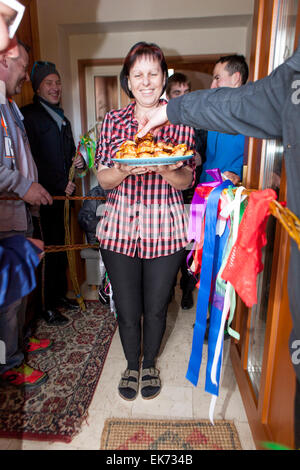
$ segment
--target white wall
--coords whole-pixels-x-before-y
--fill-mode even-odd
[[[117,58],[124,57],[135,42],[142,40],[157,43],[163,50],[166,56],[170,55],[217,54],[235,52],[249,55],[249,41],[254,0],[146,0],[37,0],[41,48],[41,58],[55,62],[62,76],[64,89],[63,104],[66,114],[72,120],[75,141],[81,133],[77,68],[77,59],[100,58]]]

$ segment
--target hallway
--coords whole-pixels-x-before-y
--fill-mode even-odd
[[[117,387],[121,372],[126,368],[118,331],[115,333],[99,382],[89,409],[89,415],[79,434],[69,444],[54,442],[49,442],[9,439],[0,439],[0,450],[99,450],[101,435],[105,420],[113,417],[118,418],[175,419],[208,419],[208,413],[210,401],[210,395],[204,391],[205,369],[207,346],[204,346],[203,359],[198,386],[194,387],[185,378],[191,347],[196,306],[189,310],[185,311],[180,308],[181,290],[177,286],[175,295],[169,307],[167,328],[157,366],[160,370],[163,387],[159,397],[149,401],[143,400],[139,395],[137,399],[131,402],[124,401],[118,396]],[[217,401],[214,419],[224,419],[233,420],[238,432],[243,450],[255,450],[255,445],[253,441],[242,401],[234,375],[229,355],[229,341],[225,341],[222,376],[220,390],[220,395]],[[86,299],[96,298],[97,292],[90,290],[87,285],[82,287]],[[197,290],[194,290],[194,299],[196,300]]]

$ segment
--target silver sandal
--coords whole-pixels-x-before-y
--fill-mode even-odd
[[[139,372],[134,370],[126,369],[122,375],[121,374],[121,379],[118,386],[119,395],[124,399],[130,401],[135,399],[137,395],[138,391],[139,381],[138,383],[139,377]]]

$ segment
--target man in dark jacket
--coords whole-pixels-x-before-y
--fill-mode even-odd
[[[264,139],[283,139],[284,156],[287,178],[287,205],[292,212],[300,219],[300,141],[299,137],[300,117],[300,41],[298,47],[293,56],[277,68],[267,77],[254,83],[249,83],[237,89],[223,88],[211,90],[200,90],[169,101],[168,105],[162,106],[154,114],[137,136],[141,137],[154,128],[163,125],[168,120],[173,124],[182,124],[204,129],[243,135]],[[295,447],[300,449],[300,360],[299,356],[300,342],[300,252],[295,241],[291,239],[291,249],[288,284],[289,302],[293,323],[293,327],[290,338],[290,350],[291,358],[297,378],[295,404]]]
[[[63,110],[60,106],[62,87],[59,73],[53,63],[39,61],[34,64],[31,74],[32,87],[35,93],[33,103],[22,108],[22,113],[24,117],[24,123],[29,140],[31,149],[38,171],[39,182],[48,190],[51,195],[72,195],[75,189],[75,184],[69,180],[69,172],[76,151],[70,122],[65,116]],[[66,276],[67,260],[66,252],[50,253],[45,259],[45,272],[43,277],[42,296],[42,316],[48,324],[54,325],[64,323],[68,321],[57,309],[58,307],[75,308],[76,302],[66,298],[67,288],[67,280]],[[65,241],[64,212],[64,201],[54,201],[53,206],[46,208],[41,208],[40,215],[40,227],[45,245],[63,245]],[[84,160],[78,156],[75,161],[75,167],[84,168]]]

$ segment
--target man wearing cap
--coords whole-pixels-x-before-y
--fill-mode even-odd
[[[60,76],[54,63],[38,61],[34,64],[31,74],[31,80],[34,93],[33,103],[26,106],[21,109],[31,149],[38,171],[39,182],[48,190],[51,195],[59,196],[72,195],[76,187],[74,183],[69,180],[69,172],[76,151],[70,122],[65,116],[60,104],[62,89]],[[66,252],[50,253],[45,259],[45,269],[42,290],[43,294],[41,314],[47,323],[52,325],[64,323],[68,320],[59,312],[58,307],[64,307],[73,310],[77,305],[76,301],[67,299],[67,280],[66,276],[67,260]],[[63,245],[65,241],[64,214],[64,201],[54,200],[52,207],[42,207],[40,213],[40,227],[45,245]],[[84,160],[79,156],[74,162],[76,168],[84,168]]]

